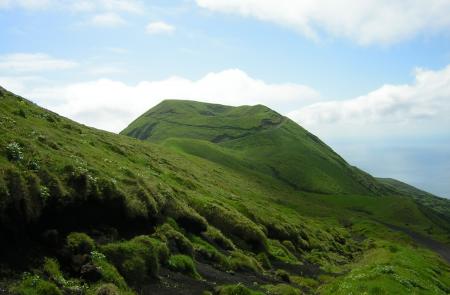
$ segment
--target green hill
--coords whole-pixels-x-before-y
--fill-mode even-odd
[[[450,224],[450,201],[447,199],[438,197],[434,195],[416,188],[412,186],[397,180],[388,178],[378,178],[377,180],[393,191],[399,192],[403,195],[408,196],[415,200],[419,204],[422,211],[426,214],[432,219],[436,219],[436,222],[444,226]],[[450,233],[450,227],[447,227],[447,228]]]
[[[427,229],[415,227],[415,220],[422,220],[423,215],[440,229],[440,239],[446,241],[450,214],[450,201],[435,196],[398,181],[373,177],[357,168],[350,165],[317,137],[289,119],[262,105],[236,107],[182,100],[165,100],[132,122],[121,134],[162,145],[176,151],[204,159],[216,164],[232,169],[234,173],[261,179],[267,183],[274,183],[292,189],[295,195],[303,194],[328,203],[328,208],[334,206],[336,202],[347,203],[353,209],[373,216],[374,212],[379,212],[377,219],[383,222],[387,221],[393,224],[412,226],[414,230],[428,233],[437,227],[431,225]],[[390,207],[385,197],[395,196],[395,203],[401,196],[405,201]],[[373,200],[367,196],[384,196],[384,200]],[[338,201],[335,195],[346,196],[345,202]],[[309,209],[303,214],[310,214]],[[329,213],[328,209],[320,209]]]
[[[444,247],[450,245],[450,238],[444,226],[424,212],[413,198],[384,189],[375,179],[347,165],[342,159],[305,130],[262,106],[236,108],[214,107],[220,118],[205,115],[189,120],[191,107],[212,109],[202,104],[184,103],[173,112],[188,112],[173,121],[184,125],[163,121],[143,132],[159,138],[152,143],[87,127],[55,114],[0,88],[0,292],[31,295],[78,294],[345,294],[351,293],[388,294],[446,294],[450,292],[450,266],[435,253],[416,244],[407,234],[388,228],[386,224],[410,230],[440,241]],[[286,161],[290,155],[306,170],[295,177],[300,168],[291,169]],[[315,160],[326,173],[321,180],[316,170],[309,177],[306,169],[313,168]],[[295,147],[312,154],[295,157]],[[220,133],[237,138],[217,140]],[[278,152],[270,157],[269,147],[275,147]],[[147,124],[141,116],[142,127]]]
[[[262,105],[234,107],[189,101],[166,100],[150,110],[129,125],[121,134],[173,147],[183,151],[239,170],[243,168],[273,177],[297,190],[322,193],[379,194],[384,190],[374,178],[350,165],[318,138],[289,119]]]

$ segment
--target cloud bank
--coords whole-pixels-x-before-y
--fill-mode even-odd
[[[216,12],[235,14],[270,22],[291,28],[308,37],[318,39],[324,33],[331,36],[348,38],[364,45],[377,44],[393,44],[411,38],[417,35],[431,32],[448,31],[450,27],[450,1],[442,0],[415,1],[405,0],[368,0],[364,1],[356,0],[342,0],[338,1],[330,0],[196,0],[197,5],[206,9]]]
[[[254,104],[264,104],[279,109],[310,104],[318,99],[318,93],[307,86],[286,83],[280,84],[271,84],[251,77],[240,69],[231,69],[215,73],[210,73],[195,81],[180,77],[172,77],[158,81],[143,81],[134,85],[129,85],[122,82],[109,79],[103,79],[66,85],[57,87],[27,86],[33,84],[28,80],[22,80],[5,77],[0,77],[0,84],[29,98],[41,105],[79,122],[102,129],[117,132],[123,129],[135,118],[164,99],[187,99],[231,105]]]
[[[439,134],[447,134],[450,127],[450,65],[441,70],[437,71],[418,69],[415,74],[415,83],[408,85],[386,85],[365,95],[356,98],[340,101],[329,101],[319,102],[289,113],[290,117],[314,131],[330,135],[335,134],[339,136],[345,130],[348,136],[352,132],[359,136],[390,135]]]

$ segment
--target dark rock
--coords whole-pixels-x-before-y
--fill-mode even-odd
[[[89,263],[82,266],[80,271],[81,277],[87,281],[91,282],[95,282],[99,281],[102,277],[102,275],[100,270],[98,267],[91,263]]]
[[[54,248],[55,248],[58,246],[59,236],[59,232],[55,229],[51,229],[44,231],[41,236],[42,240],[43,243],[49,247]]]

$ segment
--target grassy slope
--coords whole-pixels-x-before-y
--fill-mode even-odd
[[[202,157],[211,159],[225,165],[235,165],[239,163],[251,170],[277,178],[282,182],[298,190],[327,193],[342,193],[377,194],[381,188],[372,177],[347,164],[343,159],[316,137],[292,121],[261,105],[251,106],[233,107],[187,101],[167,100],[147,112],[127,127],[122,133],[137,138],[156,142],[160,142],[171,139],[164,144],[174,146],[179,149]],[[188,138],[196,142],[189,142]]]
[[[292,121],[261,105],[234,107],[189,101],[167,100],[148,111],[129,125],[122,133],[137,138],[162,144],[175,150],[202,158],[232,169],[236,173],[254,176],[273,183],[273,178],[297,191],[294,195],[305,195],[317,193],[333,194],[329,196],[319,194],[312,203],[322,202],[342,215],[342,208],[363,214],[373,219],[401,226],[405,226],[425,234],[432,234],[436,238],[445,242],[449,242],[448,227],[449,221],[446,217],[450,202],[420,191],[400,182],[376,179],[354,167],[349,166],[344,160],[316,137]],[[308,210],[313,205],[308,204],[305,214],[317,211],[333,214],[330,210]],[[368,195],[385,196],[382,201]],[[335,194],[348,196],[345,198],[335,198]],[[409,197],[413,197],[420,205],[415,204]]]
[[[293,287],[303,286],[304,291],[311,292],[320,286],[320,292],[328,294],[361,286],[346,281],[344,290],[339,281],[348,279],[348,270],[367,272],[378,265],[394,267],[399,280],[390,281],[391,272],[379,272],[367,279],[369,284],[378,284],[382,292],[393,290],[406,294],[415,291],[432,294],[449,292],[450,269],[435,255],[425,251],[412,251],[412,242],[408,238],[387,229],[375,220],[381,218],[390,223],[403,224],[413,218],[420,229],[432,224],[408,198],[385,197],[391,206],[384,206],[376,196],[343,196],[319,195],[298,191],[258,169],[252,169],[253,162],[242,161],[243,156],[230,153],[230,148],[202,147],[212,149],[211,155],[225,154],[218,159],[234,159],[231,165],[222,165],[188,154],[181,154],[161,146],[89,128],[56,115],[0,89],[0,229],[1,241],[0,264],[1,278],[5,278],[8,286],[14,286],[17,294],[59,294],[48,292],[50,283],[63,290],[76,286],[93,295],[102,283],[112,282],[125,293],[140,289],[138,274],[155,273],[157,268],[139,262],[147,260],[140,247],[158,241],[168,244],[173,258],[167,262],[161,254],[157,264],[177,272],[178,260],[186,261],[183,267],[195,274],[188,258],[181,259],[180,254],[201,258],[223,270],[249,269],[276,277],[275,270],[283,266],[271,267],[261,257],[268,256],[274,266],[280,261],[296,264],[312,262],[331,274],[308,277],[291,273]],[[94,252],[86,254],[89,263],[102,266],[102,279],[93,282],[82,276],[73,264],[78,254],[71,255],[72,243],[64,247],[66,235],[72,231],[87,232],[95,238]],[[15,275],[20,270],[33,270],[38,275],[19,280]],[[407,273],[409,267],[434,270],[425,276]],[[57,234],[50,247],[41,237],[55,229]],[[219,242],[230,239],[238,250],[222,249]],[[45,255],[59,260],[62,273],[49,260],[41,267]],[[218,228],[227,237],[218,239],[213,228]],[[143,234],[151,236],[151,240],[132,237]],[[406,257],[412,260],[406,265],[401,262]],[[429,287],[438,282],[438,289]],[[398,214],[406,209],[410,214]],[[229,260],[219,253],[229,254]],[[48,290],[39,293],[37,287]]]
[[[405,195],[413,198],[426,208],[430,208],[437,212],[440,218],[446,220],[448,223],[450,220],[450,202],[446,199],[437,197],[429,193],[418,189],[412,186],[397,180],[388,178],[378,178],[378,181],[391,188],[400,192]]]

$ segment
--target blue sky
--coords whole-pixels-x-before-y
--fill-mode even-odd
[[[85,1],[61,0],[0,0],[0,85],[29,98],[46,107],[85,124],[115,132],[119,131],[136,116],[166,98],[192,99],[233,105],[263,103],[290,117],[322,138],[350,162],[377,176],[397,178],[442,196],[450,196],[450,61],[450,5],[449,1],[433,0],[414,3],[404,0],[357,1],[297,0],[184,0],[174,1],[102,0]]]

